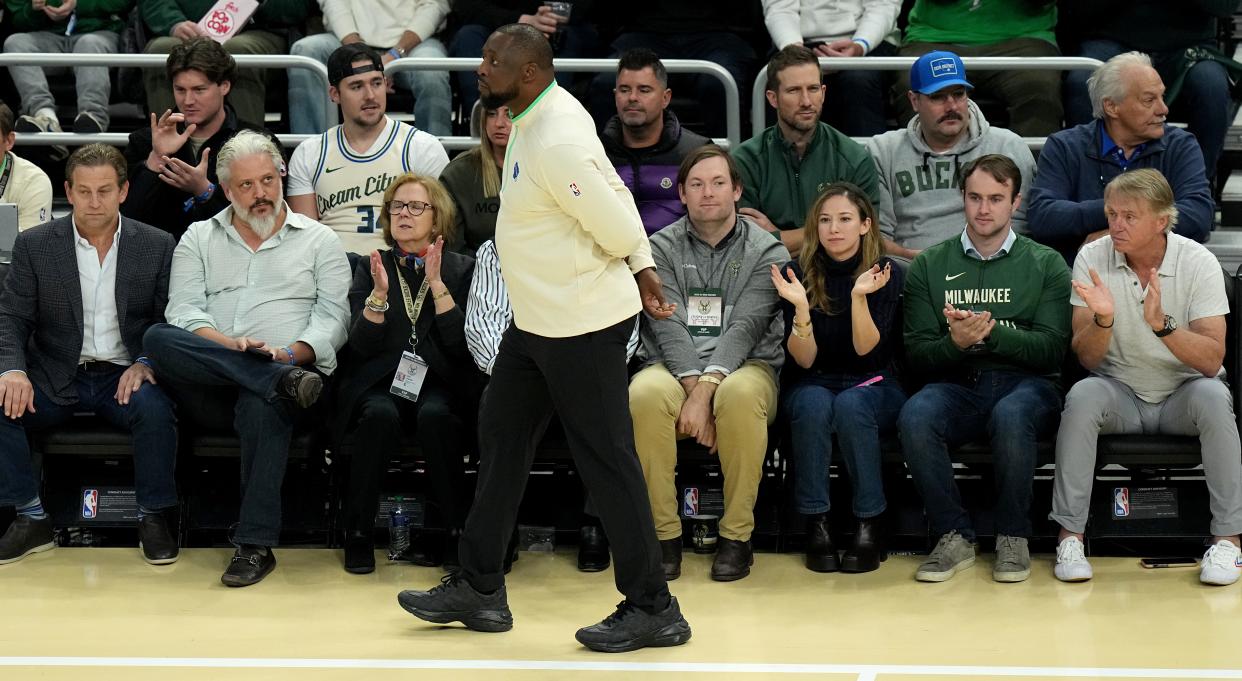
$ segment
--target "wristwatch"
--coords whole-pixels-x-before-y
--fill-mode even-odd
[[[1167,336],[1177,329],[1177,324],[1174,318],[1170,315],[1164,315],[1164,327],[1160,330],[1154,330],[1153,332],[1157,338],[1162,338]]]

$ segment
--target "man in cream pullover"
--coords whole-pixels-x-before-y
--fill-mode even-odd
[[[446,49],[439,37],[449,11],[449,0],[319,0],[326,32],[305,37],[292,44],[291,55],[310,57],[326,64],[331,53],[343,44],[362,43],[381,53],[384,66],[404,57],[431,58],[447,57]],[[451,92],[448,71],[411,70],[398,72],[391,77],[396,85],[412,91],[415,97],[414,111],[416,127],[437,136],[451,135]],[[318,134],[327,130],[327,115],[320,80],[309,69],[289,69],[290,130],[295,134]]]
[[[487,41],[477,74],[482,103],[489,108],[508,106],[514,122],[502,175],[501,209],[497,219],[496,241],[514,313],[513,322],[503,337],[480,412],[480,469],[476,504],[467,521],[461,543],[461,571],[429,591],[403,591],[398,599],[404,610],[436,624],[459,621],[475,631],[505,631],[513,627],[504,584],[503,557],[536,447],[554,411],[560,415],[579,471],[614,548],[616,586],[626,597],[616,611],[599,623],[577,631],[577,640],[592,650],[613,652],[683,644],[692,634],[667,586],[628,411],[626,346],[639,310],[661,317],[671,316],[634,201],[608,160],[589,115],[573,96],[555,84],[550,43],[538,30],[520,23],[499,28]]]

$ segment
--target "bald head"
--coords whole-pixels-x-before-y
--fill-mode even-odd
[[[514,23],[503,26],[496,30],[494,35],[500,35],[509,37],[509,48],[519,62],[533,63],[541,69],[553,69],[553,51],[549,39],[541,32],[530,25]]]
[[[491,34],[482,49],[482,60],[477,72],[480,100],[486,108],[509,107],[512,112],[519,113],[553,82],[553,53],[548,38],[532,27],[524,24],[510,24],[500,28]]]

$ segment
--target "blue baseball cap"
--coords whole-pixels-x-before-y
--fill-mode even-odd
[[[959,56],[949,51],[933,51],[922,56],[912,64],[910,72],[911,89],[922,94],[929,95],[949,86],[960,85],[972,90],[974,86],[965,79],[965,67]]]

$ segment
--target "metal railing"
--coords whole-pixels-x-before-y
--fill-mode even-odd
[[[63,54],[41,53],[0,53],[0,66],[52,66],[56,67],[97,66],[116,68],[164,68],[167,61],[167,54]],[[233,55],[238,67],[279,68],[300,68],[307,69],[317,74],[323,85],[322,93],[327,105],[329,127],[339,122],[336,105],[330,99],[327,92],[329,82],[326,65],[309,57],[286,55]]]
[[[63,133],[23,133],[17,137],[18,144],[29,146],[51,146],[55,145],[78,146],[95,143],[101,143],[119,147],[127,146],[129,139],[129,133],[107,133],[85,134]],[[465,150],[479,145],[479,138],[464,136],[438,137],[445,148],[451,150]],[[285,149],[292,149],[307,139],[320,136],[316,134],[295,134],[284,133],[275,135]]]
[[[726,125],[726,138],[717,141],[734,149],[741,142],[740,101],[739,88],[729,72],[721,66],[713,62],[702,60],[669,59],[662,62],[669,73],[687,73],[712,76],[721,82],[725,91]],[[404,58],[390,63],[386,69],[386,73],[415,70],[475,71],[479,65],[479,58]],[[554,65],[556,72],[574,72],[615,73],[619,59],[554,59]],[[446,143],[446,148],[464,148],[450,146]]]
[[[1084,57],[962,57],[967,71],[1004,70],[1093,70],[1104,63],[1100,60]],[[821,69],[838,71],[853,70],[878,70],[893,71],[908,70],[918,57],[866,57],[862,58],[836,57],[820,57]],[[767,69],[766,64],[757,75],[752,88],[752,135],[758,136],[766,127],[765,122],[767,109],[766,96]],[[1042,147],[1042,140],[1038,138],[1024,138],[1033,149]]]

